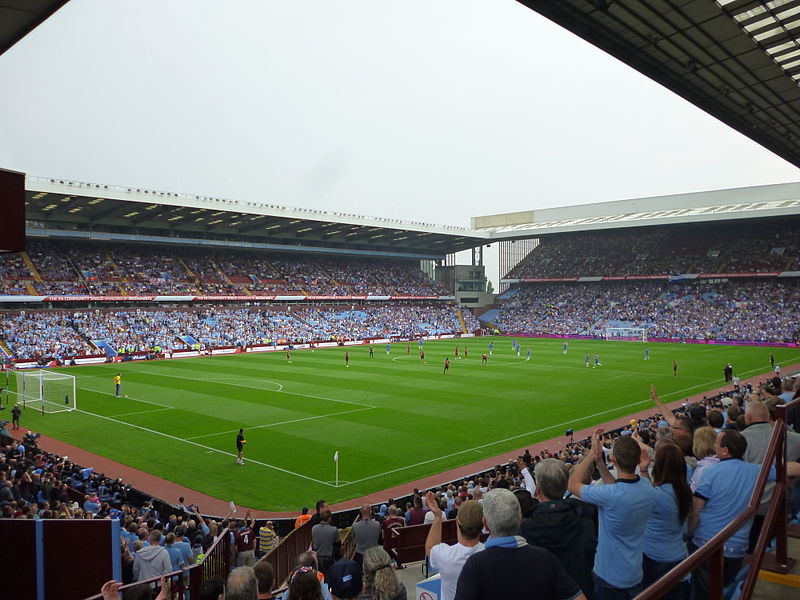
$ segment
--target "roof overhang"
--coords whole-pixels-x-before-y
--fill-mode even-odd
[[[800,183],[780,184],[632,199],[573,206],[473,217],[472,222],[473,229],[489,233],[492,241],[525,238],[558,233],[690,223],[792,216],[800,215]]]
[[[0,5],[0,54],[4,53],[63,6],[69,0],[4,0]]]
[[[629,65],[796,166],[800,167],[800,26],[800,0],[772,0],[768,2],[747,0],[565,0],[517,0],[523,4]]]
[[[219,246],[222,241],[230,241],[232,247],[271,248],[282,251],[318,251],[436,259],[483,244],[487,235],[464,228],[309,209],[295,208],[255,201],[245,201],[137,188],[48,178],[28,177],[26,181],[26,206],[29,231],[54,237],[77,237],[69,232],[80,232],[94,239],[111,239],[107,234],[116,234],[116,239],[141,240],[158,237],[193,240]]]

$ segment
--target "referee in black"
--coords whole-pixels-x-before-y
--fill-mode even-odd
[[[244,466],[243,453],[244,445],[246,442],[244,435],[243,429],[240,429],[238,433],[236,438],[237,456],[237,464]]]

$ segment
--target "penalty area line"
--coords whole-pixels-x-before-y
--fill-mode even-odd
[[[173,410],[175,410],[171,408],[162,408],[158,409],[154,409],[143,411],[132,412],[110,415],[109,416],[113,418],[117,418],[127,416],[139,415],[144,414],[148,414]]]
[[[165,408],[166,409],[176,409],[176,407],[160,403],[127,396],[118,397],[113,393],[97,390],[80,386],[78,389],[93,392],[104,395],[111,396],[117,398],[121,400],[132,400]]]
[[[251,389],[255,389],[267,392],[285,394],[310,398],[351,405],[372,408],[376,408],[375,406],[358,402],[337,399],[321,396],[288,391],[282,388],[279,390],[266,390],[260,387],[236,383],[228,382],[225,384],[232,387],[239,387]],[[217,382],[197,377],[190,377],[157,372],[153,373],[156,377],[164,377],[203,382],[215,383]],[[132,369],[130,371],[141,374],[146,374],[148,372]],[[272,383],[283,386],[280,383],[270,380],[268,380]]]

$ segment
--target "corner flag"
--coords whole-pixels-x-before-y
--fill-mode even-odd
[[[338,487],[339,473],[339,454],[338,450],[337,450],[334,455],[334,460],[336,467],[335,472],[336,470],[336,479],[335,486]]]

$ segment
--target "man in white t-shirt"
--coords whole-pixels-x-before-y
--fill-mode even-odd
[[[456,516],[457,528],[457,543],[451,546],[441,542],[441,537],[443,514],[432,492],[427,492],[428,506],[434,514],[434,518],[426,540],[425,549],[431,567],[439,571],[441,575],[441,600],[453,600],[455,597],[457,582],[463,566],[469,556],[483,549],[484,545],[480,541],[480,537],[483,526],[483,510],[481,504],[473,500],[469,500],[462,503]]]

